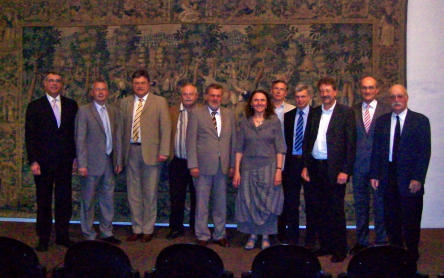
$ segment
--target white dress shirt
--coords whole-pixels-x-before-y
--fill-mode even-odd
[[[133,124],[135,117],[138,105],[139,105],[139,100],[140,98],[136,95],[134,95],[134,100],[133,113],[131,125],[131,134],[133,134]],[[131,135],[130,142],[133,143],[141,143],[141,136],[140,124],[139,126],[139,137],[137,142],[135,142],[132,140],[132,136]],[[142,97],[143,100],[142,111],[146,103],[147,98],[149,94],[149,93]]]
[[[46,93],[47,98],[50,104],[57,122],[58,127],[60,127],[61,121],[61,108],[62,110],[61,103],[61,99],[60,95],[57,95],[55,98]],[[54,106],[54,100],[56,101],[55,106],[56,104],[56,109]]]
[[[366,102],[362,102],[362,116],[363,120],[365,116],[365,111],[367,108],[368,106],[370,117],[370,122],[372,121],[377,105],[377,101],[375,98],[373,101],[368,104]]]
[[[389,162],[392,162],[393,144],[395,131],[396,123],[396,118],[397,114],[393,112],[392,113],[391,119],[390,136],[390,145],[389,158]],[[399,114],[398,114],[400,122],[400,134],[401,136],[402,132],[405,120],[408,111],[407,107],[406,109]]]
[[[324,105],[322,105],[322,113],[320,121],[316,140],[314,144],[312,152],[312,156],[316,159],[320,160],[324,160],[328,159],[327,144],[326,135],[331,117],[336,104],[336,100],[335,103],[327,110],[324,109]]]
[[[220,106],[216,111],[213,112],[216,112],[215,116],[217,125],[217,133],[218,137],[220,137],[222,125],[221,120]],[[210,112],[210,116],[211,118],[211,114],[213,111],[210,107],[211,106],[208,106],[209,114]]]

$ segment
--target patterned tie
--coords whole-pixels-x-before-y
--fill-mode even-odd
[[[57,99],[53,99],[52,102],[52,108],[56,119],[57,125],[57,127],[60,127],[61,121],[61,114],[59,108],[57,104]]]
[[[399,145],[400,138],[401,134],[400,123],[400,119],[398,115],[396,117],[396,121],[394,137],[392,155],[392,162],[395,163],[397,162]]]
[[[143,98],[139,98],[139,102],[137,107],[133,122],[132,131],[132,136],[133,142],[138,142],[140,137],[139,131],[140,127],[140,118],[143,108]]]
[[[213,111],[211,112],[212,120],[213,124],[216,130],[217,133],[217,124],[216,117],[215,117],[217,113],[217,111]]]
[[[366,108],[364,111],[364,115],[363,119],[364,125],[366,132],[367,133],[368,133],[371,123],[371,119],[369,110],[370,106],[368,104]]]
[[[111,153],[112,149],[112,141],[111,132],[107,116],[106,107],[102,105],[101,110],[100,108],[102,122],[104,126],[106,137],[106,154],[108,155]]]
[[[294,155],[301,155],[302,153],[303,132],[303,125],[304,121],[303,117],[304,113],[301,109],[299,112],[299,116],[296,127],[294,138],[293,152],[291,153]]]

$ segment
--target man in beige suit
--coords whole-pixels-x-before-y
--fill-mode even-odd
[[[198,98],[197,88],[192,83],[186,83],[180,87],[180,104],[170,107],[170,113],[172,121],[171,152],[171,161],[169,165],[169,188],[171,208],[169,221],[170,231],[166,238],[173,239],[183,235],[184,212],[187,188],[189,188],[190,194],[190,204],[189,223],[192,230],[194,230],[195,216],[195,189],[193,183],[193,179],[187,167],[187,152],[185,143],[186,139],[186,131],[189,120],[189,112],[197,106],[196,102]]]
[[[206,88],[205,97],[207,104],[191,111],[187,131],[186,145],[187,151],[187,161],[190,173],[196,180],[195,186],[196,190],[196,214],[195,233],[198,244],[206,246],[211,236],[208,226],[208,211],[210,196],[213,201],[213,211],[212,216],[215,228],[212,237],[215,242],[224,247],[230,246],[225,236],[226,206],[226,176],[233,173],[234,159],[235,121],[232,112],[220,106],[223,92],[223,87],[217,84],[211,84]]]
[[[148,72],[144,70],[137,70],[132,76],[132,81],[134,96],[129,96],[121,100],[120,104],[121,122],[123,163],[127,170],[127,189],[132,221],[132,233],[126,240],[131,241],[141,240],[143,242],[148,242],[152,239],[157,211],[157,191],[161,163],[167,160],[170,150],[171,123],[166,99],[150,92],[150,80]]]

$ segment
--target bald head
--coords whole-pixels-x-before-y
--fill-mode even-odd
[[[389,90],[391,106],[392,106],[392,111],[397,114],[401,113],[402,112],[407,108],[408,100],[408,95],[407,90],[403,85],[399,84],[394,84],[396,85],[391,86]]]
[[[185,108],[189,108],[193,106],[196,102],[198,97],[198,94],[197,89],[193,84],[187,83],[180,88],[181,97],[181,101]]]
[[[370,76],[366,76],[361,79],[360,84],[360,88],[361,96],[364,102],[368,104],[372,102],[376,97],[379,91],[378,85],[376,79]]]

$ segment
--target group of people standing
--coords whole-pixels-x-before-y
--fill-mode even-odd
[[[81,198],[81,229],[86,239],[95,239],[98,233],[93,229],[94,197],[98,199],[101,213],[100,226],[100,239],[116,244],[121,243],[112,233],[114,176],[126,169],[128,197],[131,212],[132,232],[126,240],[147,242],[152,240],[157,211],[157,192],[161,162],[169,161],[169,178],[171,207],[169,240],[183,235],[184,210],[187,188],[191,194],[190,224],[199,245],[207,245],[210,240],[224,247],[230,246],[225,233],[227,178],[232,177],[232,185],[237,188],[235,215],[239,231],[249,235],[244,249],[254,249],[260,236],[262,249],[270,246],[270,235],[276,234],[281,242],[299,244],[299,218],[300,192],[303,187],[307,227],[304,245],[320,256],[332,254],[331,262],[342,262],[347,254],[346,225],[344,208],[345,186],[352,176],[356,212],[357,242],[350,252],[355,253],[369,245],[369,204],[372,194],[375,217],[376,244],[388,243],[404,246],[415,261],[419,258],[418,247],[425,178],[430,157],[430,124],[426,117],[407,108],[408,98],[407,89],[398,83],[389,89],[390,105],[375,99],[379,89],[375,78],[368,75],[359,81],[362,102],[351,108],[336,102],[337,86],[335,79],[327,77],[318,81],[317,87],[322,104],[316,108],[310,107],[312,88],[302,84],[294,89],[294,106],[285,102],[288,90],[286,81],[277,80],[272,83],[271,93],[258,89],[250,94],[244,115],[238,123],[232,111],[221,106],[224,87],[213,83],[205,89],[203,105],[197,103],[198,92],[194,84],[187,83],[180,86],[180,104],[169,108],[166,99],[150,92],[150,79],[146,70],[138,70],[132,76],[133,94],[121,99],[117,108],[107,102],[109,92],[106,82],[100,79],[95,81],[91,90],[92,102],[78,109],[74,101],[60,95],[63,85],[61,74],[52,72],[47,74],[43,83],[46,95],[30,103],[27,109],[25,135],[29,163],[35,179],[37,194],[37,233],[39,238],[38,251],[48,250],[51,228],[51,212],[52,192],[55,191],[55,214],[56,244],[71,246],[68,229],[71,212],[71,176],[74,167],[82,177]],[[210,199],[214,229],[212,234],[208,227]]]

